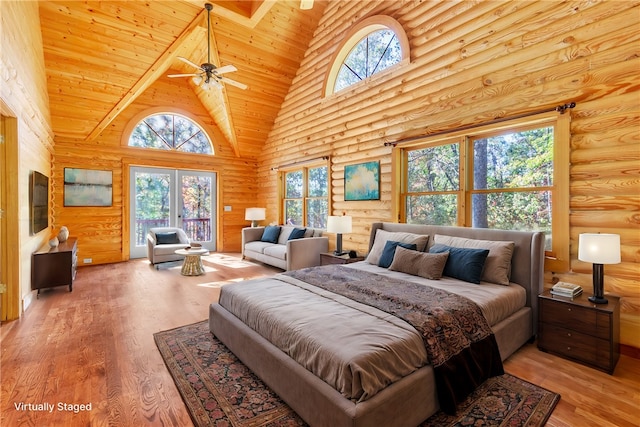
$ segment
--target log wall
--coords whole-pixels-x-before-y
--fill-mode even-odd
[[[639,3],[635,1],[609,2],[472,2],[379,2],[329,2],[259,160],[259,205],[267,206],[269,218],[278,216],[278,174],[272,170],[280,165],[330,154],[332,215],[345,212],[353,217],[354,232],[344,236],[344,247],[365,253],[372,221],[392,221],[392,149],[383,143],[469,125],[482,124],[499,117],[514,116],[575,101],[578,105],[571,111],[570,232],[571,273],[546,272],[546,287],[557,279],[573,282],[591,290],[591,266],[577,260],[577,240],[581,232],[608,232],[621,234],[622,263],[606,267],[605,290],[622,296],[622,343],[640,348],[640,232],[640,97],[638,74],[640,67]],[[365,82],[325,98],[322,91],[331,60],[351,26],[375,14],[390,15],[400,23],[409,36],[411,64],[385,71]],[[381,164],[381,200],[345,203],[343,195],[343,166],[378,159]]]

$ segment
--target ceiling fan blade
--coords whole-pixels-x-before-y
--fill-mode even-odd
[[[244,90],[248,88],[248,86],[244,84],[225,77],[220,77],[220,81],[221,81],[224,83],[226,83]]]
[[[201,74],[195,73],[191,73],[187,74],[171,74],[166,76],[172,78],[179,77],[189,77],[198,76]]]
[[[237,69],[234,65],[226,65],[219,68],[216,68],[215,71],[218,74],[222,74],[230,72],[234,72],[238,70]]]
[[[201,69],[201,66],[196,64],[193,62],[183,57],[179,56],[176,58],[186,63],[187,64],[192,66],[198,69]]]

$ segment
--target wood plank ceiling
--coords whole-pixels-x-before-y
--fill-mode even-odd
[[[88,142],[93,141],[121,112],[158,79],[172,73],[192,73],[193,68],[176,58],[180,55],[199,65],[207,61],[207,14],[203,1],[55,1],[40,1],[40,15],[52,126],[55,137]],[[239,70],[226,76],[249,86],[246,91],[227,84],[222,89],[205,91],[189,78],[172,78],[172,84],[191,86],[237,155],[241,157],[254,157],[260,152],[327,3],[317,0],[311,10],[301,10],[300,1],[268,0],[238,1],[214,0],[211,15],[211,60],[217,67],[234,64]]]

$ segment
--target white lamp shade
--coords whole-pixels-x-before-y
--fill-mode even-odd
[[[352,216],[329,216],[327,223],[327,232],[334,233],[352,233]]]
[[[620,236],[616,234],[584,233],[579,235],[579,244],[578,259],[582,261],[589,262],[596,264],[616,264],[621,262],[620,247]]]
[[[255,207],[257,208],[247,208],[245,212],[245,220],[256,221],[264,220],[266,217],[266,208],[259,208]]]

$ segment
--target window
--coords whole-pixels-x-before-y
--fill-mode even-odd
[[[343,44],[337,51],[333,59],[331,68],[325,85],[325,95],[329,95],[367,79],[375,74],[401,63],[409,60],[409,43],[402,26],[392,18],[387,16],[373,16],[356,25],[346,36]]]
[[[409,223],[464,226],[516,230],[543,231],[546,236],[545,247],[549,270],[553,264],[556,272],[568,269],[568,164],[568,116],[555,114],[526,122],[521,119],[508,125],[502,124],[432,140],[426,140],[401,149],[402,166],[400,218]]]
[[[326,224],[328,213],[328,167],[324,165],[317,165],[289,171],[283,173],[283,194],[282,205],[284,221],[286,224],[317,228],[326,228]]]
[[[136,124],[128,140],[128,146],[159,149],[164,150],[174,150],[184,152],[206,154],[213,154],[212,144],[207,134],[203,131],[201,127],[187,117],[172,113],[159,113],[148,116]]]

